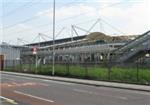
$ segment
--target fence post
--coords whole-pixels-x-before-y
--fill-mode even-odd
[[[111,76],[111,69],[108,65],[108,79],[110,82]]]
[[[87,64],[88,64],[85,60],[85,78],[88,78],[88,69]]]
[[[28,72],[31,73],[29,72],[34,73],[31,66],[32,66],[32,63],[29,63],[29,70],[26,71]]]
[[[111,78],[111,67],[110,62],[111,64],[110,60],[109,58],[109,60],[106,65],[107,65],[108,71],[108,79],[110,82]]]
[[[139,63],[137,61],[136,67],[137,65],[136,69],[137,67],[137,74],[136,72],[137,76],[136,74],[137,80],[138,83],[139,81]]]
[[[15,60],[12,60],[13,64],[13,66],[12,66],[15,72],[16,70],[17,72],[15,65]]]
[[[66,63],[67,75],[68,76],[70,75],[70,71],[69,68],[70,70],[69,65],[69,61],[67,59]]]
[[[22,60],[20,58],[20,71],[22,72],[23,71],[22,66]]]

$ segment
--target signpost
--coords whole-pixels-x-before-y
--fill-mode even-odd
[[[52,54],[53,58],[53,63],[52,74],[54,77],[55,73],[55,0],[53,0],[53,56]]]

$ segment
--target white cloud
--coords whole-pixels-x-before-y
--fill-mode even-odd
[[[95,17],[101,16],[102,18],[104,17],[108,17],[112,23],[116,20],[118,20],[120,23],[122,27],[118,27],[126,33],[140,33],[144,31],[147,31],[150,26],[149,22],[150,20],[149,6],[150,6],[147,1],[148,0],[143,0],[142,2],[139,0],[135,0],[137,1],[130,0],[131,4],[129,2],[129,6],[121,6],[123,5],[118,6],[114,6],[107,8],[103,9],[102,10],[100,6],[99,9],[97,9],[93,6],[83,5],[83,4],[67,6],[61,7],[56,9],[56,18],[57,20],[66,18],[76,16],[81,14],[85,14],[84,15],[80,17],[88,17],[84,20],[89,19]],[[44,17],[52,18],[52,14],[53,12],[52,7],[51,9],[45,10],[41,12],[38,13],[38,15],[42,15]],[[117,2],[121,2],[123,0],[105,0],[107,1],[100,0],[100,2],[107,2],[113,3]],[[113,25],[116,26],[118,26],[117,23]],[[104,7],[105,6],[108,5],[108,4],[105,5],[106,4],[104,3]],[[73,23],[71,24],[76,24],[74,23]],[[97,2],[99,2],[98,0]]]
[[[138,30],[138,32],[142,32],[143,30],[147,31],[146,30],[150,28],[150,27],[148,22],[150,21],[149,14],[150,16],[149,12],[150,10],[148,9],[148,5],[145,3],[140,3],[142,4],[132,6],[131,9],[127,10],[125,14],[128,19],[128,26],[124,27],[130,32],[136,33]]]
[[[100,11],[99,10],[99,14],[103,17],[103,16],[105,17],[109,17],[110,20],[111,18],[113,22],[113,18],[114,19],[118,20],[123,23],[120,24],[125,24],[123,25],[125,26],[121,27],[126,33],[137,33],[141,32],[146,31],[150,28],[150,23],[149,25],[150,19],[150,12],[149,14],[150,9],[149,7],[150,5],[146,2],[142,2],[138,3],[135,3],[127,8],[113,7]]]
[[[85,2],[96,2],[99,3],[97,2],[104,3],[114,3],[124,1],[122,0],[85,0]],[[80,1],[79,0],[79,2],[80,2]]]
[[[59,19],[57,20],[61,19],[74,16],[82,14],[84,14],[89,17],[94,16],[96,12],[94,8],[92,7],[80,4],[81,5],[75,5],[67,7],[66,6],[59,8],[56,9],[56,19]],[[52,9],[45,10],[41,12],[38,13],[38,15],[42,15],[48,17],[48,18],[52,18],[53,13],[53,9],[51,8]]]
[[[31,32],[39,32],[37,31],[38,29],[35,30],[34,29],[33,27],[27,24],[19,24],[17,25],[16,26],[11,28],[12,29],[6,30],[8,29],[5,30],[4,28],[3,33],[3,40],[7,42],[9,42],[11,40],[12,41],[13,39],[13,42],[11,43],[16,44],[17,40],[17,38],[24,38],[26,40],[31,41],[32,39],[32,37],[33,35],[27,32],[30,30],[34,30],[34,31]]]
[[[28,28],[30,27],[25,24],[18,24],[18,26],[16,27],[23,28]]]
[[[22,31],[28,29],[33,29],[33,27],[29,25],[21,23],[9,29],[3,29],[3,30],[5,34],[8,33],[6,34],[16,33],[20,31]]]
[[[71,19],[74,21],[70,21],[66,20],[65,23],[59,24],[59,28],[65,27],[63,26],[66,24],[74,24],[87,21],[88,20],[98,17],[99,15],[103,18],[105,19],[105,17],[109,18],[111,20],[107,21],[113,23],[112,25],[115,26],[120,29],[124,32],[130,34],[136,34],[143,33],[149,29],[150,29],[150,12],[149,14],[150,9],[150,5],[146,0],[142,2],[133,3],[127,6],[120,5],[116,6],[108,7],[110,8],[100,9],[107,6],[108,6],[113,3],[122,1],[120,0],[101,0],[101,2],[97,1],[97,3],[100,3],[95,5],[100,5],[102,4],[104,6],[102,7],[97,7],[99,6],[94,7],[94,5],[87,5],[86,3],[84,4],[72,5],[56,8],[56,20],[59,20],[64,19],[70,17],[76,16],[81,14],[85,14],[83,15],[81,15],[80,18],[74,19],[75,18]],[[4,31],[4,40],[16,40],[16,37],[22,37],[26,39],[24,40],[32,41],[37,35],[39,31],[42,32],[47,29],[51,29],[48,27],[44,27],[39,29],[34,27],[35,26],[41,23],[42,24],[43,22],[52,23],[50,22],[53,14],[53,9],[51,8],[46,10],[45,10],[38,13],[37,15],[40,15],[42,20],[43,21],[39,21],[37,24],[31,23],[33,24],[20,24],[14,27],[8,31],[8,30]],[[90,28],[87,28],[93,24],[92,22],[92,24],[88,23],[90,24],[86,24],[81,28],[88,29]],[[63,33],[65,34],[63,35],[61,36],[63,37],[67,37],[64,35],[66,35],[70,32],[68,31]],[[32,34],[31,32],[25,29],[31,29]],[[105,31],[109,31],[109,29],[104,29]],[[109,3],[103,3],[104,2],[111,2]],[[13,32],[17,32],[20,31],[19,33],[15,33]],[[24,32],[21,32],[21,30],[24,30]],[[69,22],[73,22],[74,23],[69,23]],[[57,29],[55,30],[59,30],[61,29]],[[27,37],[27,35],[29,36],[31,37]],[[7,36],[7,37],[5,36],[6,34]],[[134,0],[129,0],[132,1]],[[137,0],[139,1],[141,0]]]

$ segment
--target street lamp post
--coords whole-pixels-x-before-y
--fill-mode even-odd
[[[55,0],[53,2],[53,56],[52,54],[53,58],[53,63],[52,74],[54,77],[55,73]]]

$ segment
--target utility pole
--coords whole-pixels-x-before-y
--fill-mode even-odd
[[[52,54],[53,58],[53,62],[52,73],[53,77],[55,74],[55,0],[53,2],[53,56]]]

